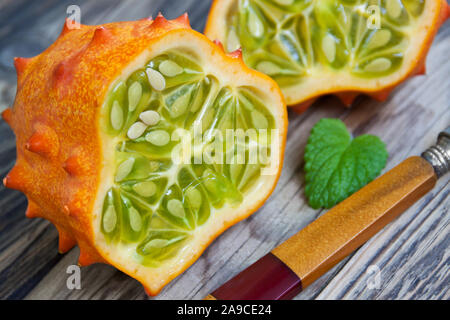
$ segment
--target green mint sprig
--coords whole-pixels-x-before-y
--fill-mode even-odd
[[[304,157],[305,163],[305,176],[306,184],[305,193],[312,208],[316,209],[321,207],[330,208],[346,198],[367,184],[380,174],[381,170],[385,167],[388,155],[384,143],[375,135],[362,135],[352,139],[345,125],[341,120],[324,118],[317,122],[311,131],[306,148]]]

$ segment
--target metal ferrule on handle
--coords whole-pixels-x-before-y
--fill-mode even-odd
[[[438,178],[442,176],[446,173],[450,171],[450,126],[445,131],[441,132],[438,137],[437,144],[429,148],[423,153],[422,152],[422,157],[428,161],[433,167],[435,171]]]

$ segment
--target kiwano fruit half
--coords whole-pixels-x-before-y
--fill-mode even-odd
[[[293,106],[295,111],[302,112],[307,108],[320,96],[326,94],[335,94],[347,105],[351,105],[357,94],[364,93],[380,101],[385,100],[394,87],[412,75],[425,74],[425,61],[428,50],[439,27],[449,15],[449,8],[446,0],[235,0],[215,0],[210,11],[205,33],[210,39],[221,41],[227,51],[232,51],[242,46],[244,60],[250,67],[268,74],[280,85],[288,105]]]
[[[80,247],[79,264],[83,266],[98,262],[109,263],[141,282],[150,295],[158,294],[161,288],[191,265],[220,233],[257,210],[272,192],[280,174],[287,127],[286,106],[278,85],[270,78],[245,66],[239,50],[227,55],[221,47],[190,28],[187,14],[169,22],[161,14],[154,20],[148,19],[69,29],[67,21],[59,38],[46,50],[34,58],[15,58],[18,80],[17,93],[13,107],[4,111],[3,116],[16,134],[17,162],[4,181],[5,186],[25,192],[29,202],[26,216],[49,219],[59,231],[59,250],[64,253],[76,244]],[[252,159],[256,149],[262,155]],[[227,131],[236,134],[228,140]]]

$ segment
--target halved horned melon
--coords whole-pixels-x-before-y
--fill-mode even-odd
[[[60,251],[67,251],[77,243],[80,247],[79,264],[86,265],[98,262],[109,263],[141,282],[150,294],[157,294],[160,289],[194,262],[211,241],[227,228],[248,216],[259,208],[274,189],[281,169],[287,122],[284,100],[277,84],[265,75],[247,68],[242,61],[239,50],[227,56],[222,48],[190,28],[187,15],[168,21],[160,15],[153,21],[148,19],[69,29],[65,26],[62,34],[44,53],[32,58],[15,58],[19,84],[14,106],[3,113],[3,117],[11,126],[17,137],[17,163],[4,180],[5,186],[23,191],[29,199],[27,217],[42,217],[54,223],[60,233]]]
[[[336,94],[346,105],[350,105],[358,94],[365,93],[380,101],[385,100],[392,89],[409,76],[425,73],[425,61],[428,50],[439,27],[449,15],[447,0],[246,0],[215,0],[210,11],[205,33],[210,39],[221,41],[229,52],[242,47],[244,60],[249,66],[270,75],[280,85],[288,104],[301,113],[320,96],[326,94]]]

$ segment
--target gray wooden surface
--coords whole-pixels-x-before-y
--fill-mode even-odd
[[[434,142],[438,132],[450,124],[450,22],[441,28],[435,40],[427,61],[428,75],[415,78],[401,85],[385,103],[379,103],[363,97],[359,97],[352,109],[344,109],[334,97],[323,98],[303,115],[291,113],[285,162],[281,178],[275,191],[265,206],[251,217],[228,230],[215,241],[195,264],[166,287],[156,299],[200,299],[231,277],[325,212],[311,209],[307,204],[303,193],[304,179],[302,168],[304,148],[311,126],[322,117],[336,117],[342,119],[356,135],[367,133],[379,135],[386,143],[390,156],[386,170],[393,167],[409,155],[418,154]],[[449,175],[440,180],[434,190],[419,201],[398,219],[386,227],[350,257],[343,261],[299,295],[298,299],[450,299],[449,205]],[[81,290],[69,290],[66,285],[68,265],[76,264],[78,254],[77,247],[64,255],[57,254],[57,231],[48,221],[25,219],[26,198],[20,193],[0,186],[0,299],[148,299],[138,282],[109,266],[95,265],[82,269]],[[112,0],[78,1],[47,0],[43,1],[1,0],[0,5],[0,111],[13,103],[16,77],[12,66],[13,56],[32,56],[41,52],[56,39],[62,26],[68,4],[80,4],[83,24],[92,24],[141,18],[162,11],[168,18],[174,18],[186,11],[190,14],[191,23],[199,32],[203,29],[210,4],[210,0]],[[0,177],[4,176],[15,163],[15,143],[13,134],[4,122],[0,120]],[[376,277],[368,271],[379,268],[379,285],[374,288],[367,285]]]

